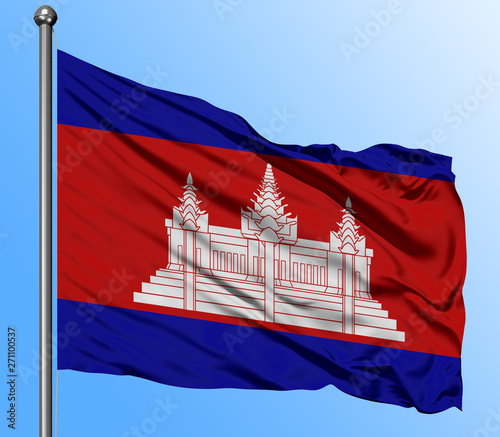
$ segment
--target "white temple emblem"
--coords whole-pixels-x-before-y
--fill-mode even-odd
[[[189,173],[180,206],[174,207],[172,220],[166,219],[168,239],[168,264],[166,268],[160,268],[148,283],[142,283],[142,292],[134,292],[134,301],[143,303],[269,322],[399,341],[404,341],[405,333],[396,329],[396,320],[391,319],[378,301],[372,299],[370,291],[370,270],[373,250],[366,247],[365,237],[359,235],[350,199],[347,199],[338,233],[331,230],[329,243],[297,238],[297,217],[293,218],[285,210],[271,166],[268,164],[254,201],[254,206],[241,211],[241,229],[208,225],[208,214],[200,208],[192,178]]]

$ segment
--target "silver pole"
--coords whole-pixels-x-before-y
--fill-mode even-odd
[[[40,360],[39,395],[39,437],[52,437],[52,292],[52,176],[51,172],[52,154],[52,27],[57,20],[57,13],[49,6],[42,6],[35,11],[34,19],[39,28],[39,134],[40,156],[40,190],[39,194],[40,204],[39,216],[40,226],[39,276],[40,280],[39,303],[39,338]]]

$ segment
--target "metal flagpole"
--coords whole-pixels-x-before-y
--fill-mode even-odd
[[[39,318],[40,376],[39,393],[39,437],[52,437],[52,292],[52,177],[51,173],[52,157],[52,27],[57,20],[57,14],[51,7],[43,5],[35,11],[34,19],[39,28],[39,134],[40,156],[40,209],[39,213],[40,225],[40,236],[39,267],[40,271]]]

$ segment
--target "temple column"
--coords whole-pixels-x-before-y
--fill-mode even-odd
[[[195,292],[196,294],[195,277],[195,232],[188,230],[184,230],[184,240],[183,244],[184,260],[184,297],[184,309],[191,310],[196,310],[196,299]]]
[[[274,279],[274,249],[275,245],[271,242],[264,242],[265,248],[265,308],[265,321],[274,322],[274,304],[275,300]]]
[[[349,334],[354,334],[355,328],[355,272],[354,263],[355,255],[359,252],[358,245],[363,241],[364,237],[359,236],[357,230],[360,227],[355,224],[354,212],[352,206],[349,196],[346,201],[345,207],[342,211],[343,215],[339,231],[336,235],[340,244],[338,249],[342,254],[342,303],[343,315],[342,320],[343,332]]]
[[[355,315],[354,306],[354,282],[353,255],[349,254],[343,254],[343,304],[343,332],[349,334],[354,334],[354,319]]]
[[[173,216],[173,227],[182,229],[182,251],[181,255],[183,259],[178,261],[183,264],[183,308],[189,310],[196,310],[196,239],[197,231],[204,233],[208,233],[208,215],[199,208],[200,201],[197,198],[196,193],[197,189],[193,186],[193,179],[189,172],[186,184],[183,188],[185,190],[179,207],[174,207]]]

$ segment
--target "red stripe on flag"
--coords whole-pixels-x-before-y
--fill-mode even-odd
[[[463,211],[453,183],[285,158],[109,132],[58,125],[58,298],[240,324],[417,351],[459,357],[465,318],[461,290],[465,273],[465,239]],[[266,163],[271,163],[287,211],[298,218],[298,238],[328,242],[331,231],[338,232],[347,195],[351,199],[359,234],[366,236],[366,246],[374,251],[371,269],[371,290],[373,299],[378,300],[391,319],[397,319],[397,329],[406,333],[405,342],[392,342],[319,330],[238,319],[230,317],[135,303],[133,297],[157,270],[168,266],[165,218],[172,218],[172,208],[179,205],[188,173],[192,174],[201,208],[207,212],[210,225],[241,228],[241,208],[254,205],[251,201],[265,171]]]

